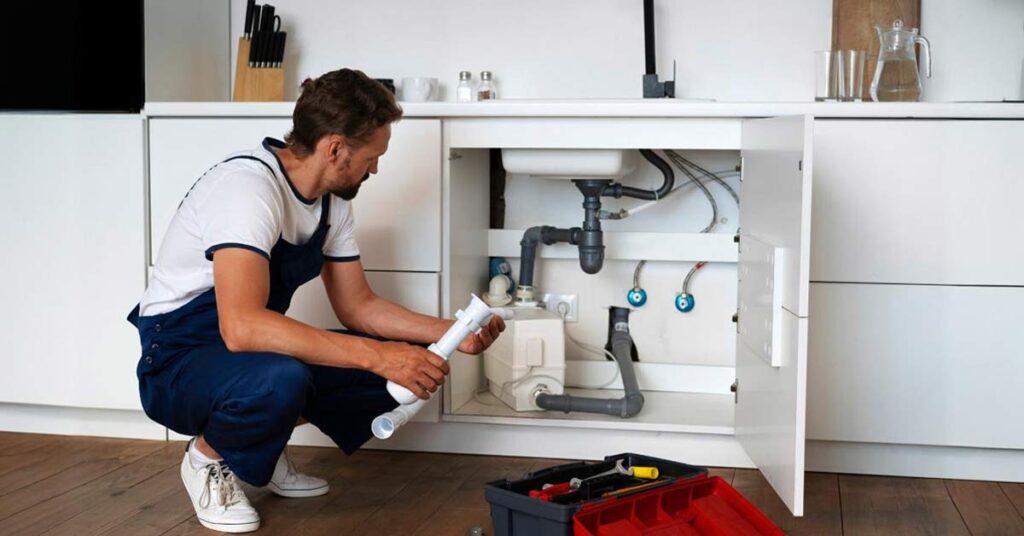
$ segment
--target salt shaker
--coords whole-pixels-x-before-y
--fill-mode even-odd
[[[481,101],[495,99],[497,98],[496,91],[492,79],[492,73],[489,71],[481,71],[481,82],[477,90],[477,100]]]
[[[461,71],[459,74],[459,83],[456,90],[456,100],[459,102],[471,102],[473,99],[473,90],[471,80],[471,73],[468,71]]]

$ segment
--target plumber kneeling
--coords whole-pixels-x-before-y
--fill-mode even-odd
[[[390,91],[358,70],[341,69],[304,82],[294,110],[292,130],[281,140],[266,137],[254,148],[231,154],[199,176],[181,202],[163,238],[148,289],[127,319],[139,329],[142,351],[137,370],[142,405],[150,418],[178,433],[190,436],[180,473],[201,524],[226,533],[258,530],[260,518],[241,490],[239,480],[286,497],[314,497],[329,492],[326,480],[300,473],[283,452],[295,426],[309,422],[321,430],[349,455],[371,438],[371,420],[398,405],[385,387],[389,379],[425,400],[442,385],[449,370],[447,362],[424,347],[443,336],[453,321],[418,314],[375,295],[367,283],[355,238],[354,199],[363,183],[376,173],[389,144],[391,125],[403,115]],[[285,316],[297,288],[320,275],[336,319],[351,330],[326,331]],[[463,353],[478,354],[488,347],[505,327],[497,315],[457,346]],[[370,206],[366,210],[389,211],[388,217],[402,218],[402,207]]]

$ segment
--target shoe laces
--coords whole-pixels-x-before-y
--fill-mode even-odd
[[[199,500],[200,506],[206,508],[210,506],[212,500],[216,494],[216,504],[227,508],[244,500],[244,495],[233,472],[225,464],[215,463],[206,466],[207,472],[204,488]]]

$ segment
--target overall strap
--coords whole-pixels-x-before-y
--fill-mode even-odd
[[[322,198],[321,211],[321,215],[320,219],[319,226],[325,226],[329,220],[330,204],[330,200],[331,194],[325,194]]]

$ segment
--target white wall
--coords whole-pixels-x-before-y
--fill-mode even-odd
[[[360,68],[375,77],[400,79],[406,76],[435,76],[450,89],[456,84],[459,70],[494,71],[502,98],[639,98],[644,67],[642,0],[577,0],[547,1],[451,0],[430,3],[412,0],[384,0],[376,2],[324,2],[273,0],[289,34],[286,62],[286,98],[295,98],[300,80],[344,66]],[[799,101],[813,98],[813,50],[827,48],[830,40],[831,0],[799,0],[769,3],[752,0],[717,2],[658,0],[656,5],[659,75],[670,76],[673,57],[677,59],[679,96],[722,100]],[[240,35],[244,20],[245,0],[231,0],[231,36]]]
[[[482,0],[343,2],[303,0],[272,0],[290,36],[286,65],[286,99],[295,99],[300,80],[343,66],[359,67],[375,77],[434,76],[450,89],[441,96],[449,100],[459,70],[494,70],[502,98],[639,98],[643,65],[642,0],[563,0],[559,2]],[[658,69],[663,80],[671,74],[673,58],[678,61],[677,92],[681,98],[712,98],[721,101],[806,101],[812,99],[813,73],[812,51],[830,47],[831,0],[795,0],[786,2],[659,0],[655,1]],[[922,31],[934,46],[933,78],[924,82],[926,101],[1024,99],[1024,3],[1019,0],[926,0],[922,6]],[[228,100],[233,64],[244,18],[245,0],[189,1],[185,4],[146,1],[147,100]],[[230,3],[230,21],[224,9]]]
[[[229,42],[229,13],[231,6],[228,0],[176,0],[172,2],[156,0],[145,0],[145,79],[146,101],[229,101],[233,68],[230,63],[234,56],[231,52]]]
[[[1024,99],[1024,3],[1020,0],[925,0],[922,4],[921,33],[931,42],[933,58],[932,68],[933,77],[924,81],[924,99],[930,101]]]

